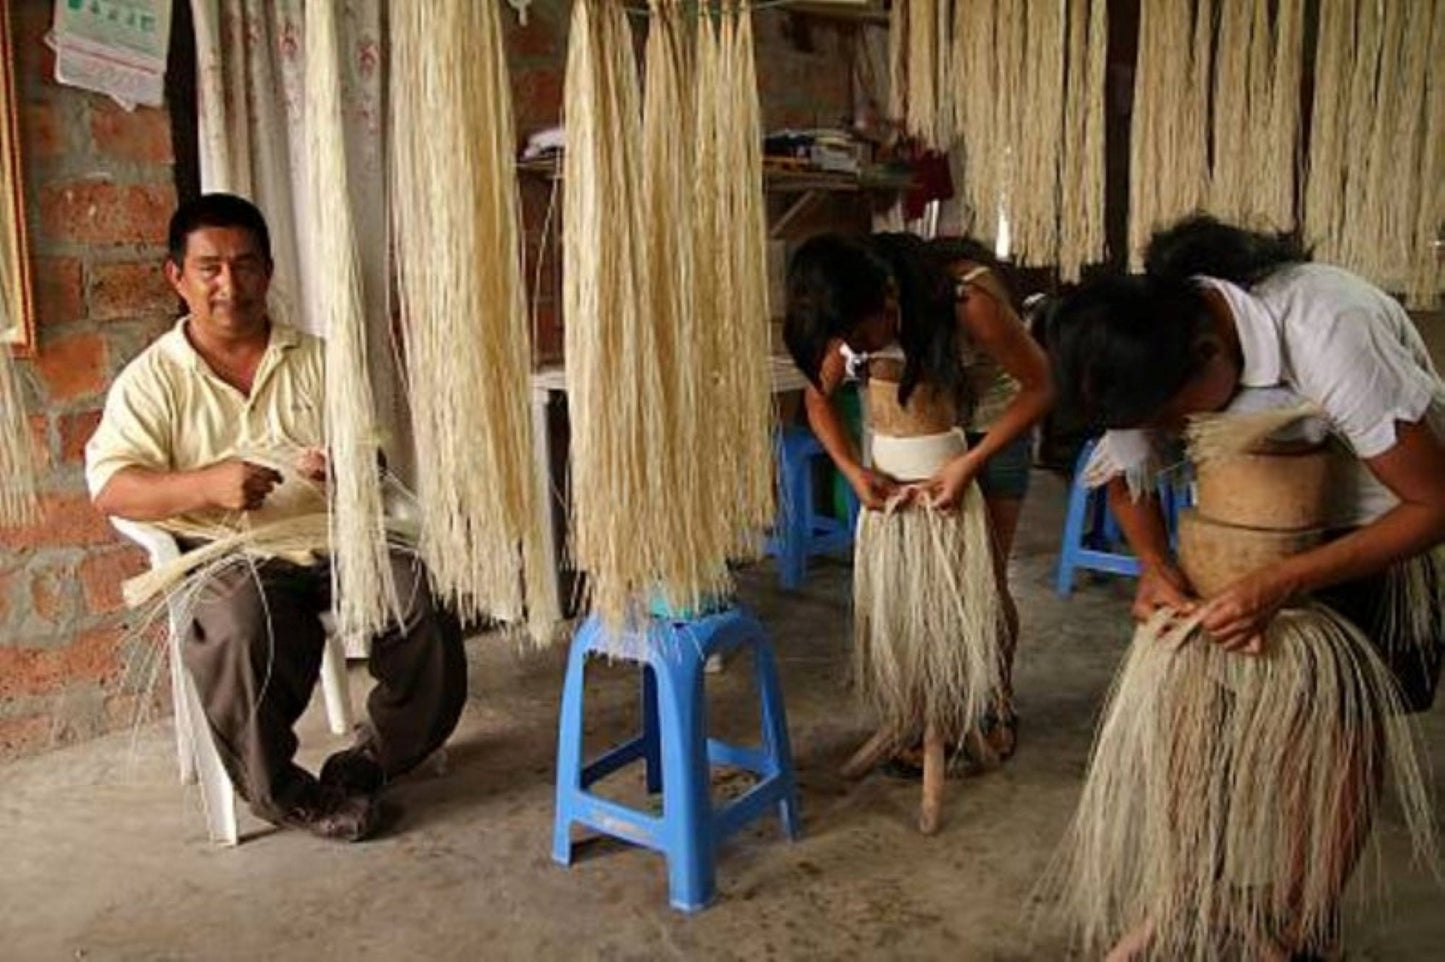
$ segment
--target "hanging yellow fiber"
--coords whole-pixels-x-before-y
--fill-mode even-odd
[[[326,336],[325,421],[330,488],[333,606],[342,636],[378,634],[400,609],[388,556],[377,455],[380,440],[368,371],[361,284],[351,209],[340,91],[340,60],[334,4],[324,2],[308,4],[305,12],[306,162],[311,267],[316,277],[310,308],[312,323]]]
[[[553,571],[545,565],[541,503],[532,474],[528,344],[514,159],[515,131],[498,4],[456,0],[407,0],[392,5],[393,56],[391,78],[395,247],[419,472],[420,550],[440,594],[467,619],[485,615],[504,621],[528,620],[535,640],[549,639],[560,616]]]
[[[1154,230],[1203,205],[1208,191],[1208,129],[1209,75],[1213,45],[1211,0],[1199,0],[1192,13],[1189,4],[1166,0],[1143,0],[1140,10],[1139,46],[1131,136],[1129,231],[1130,266],[1137,271],[1142,265],[1143,250]]]
[[[1105,256],[1104,193],[1105,73],[1108,35],[1107,0],[1072,0],[1068,5],[1067,101],[1064,115],[1063,161],[1059,212],[1059,268],[1064,281],[1078,281],[1083,265],[1101,262]]]

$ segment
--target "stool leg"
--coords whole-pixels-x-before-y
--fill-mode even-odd
[[[798,463],[792,463],[785,455],[782,461],[783,466],[785,503],[783,512],[785,533],[780,556],[781,582],[784,590],[796,590],[802,587],[806,572],[806,554],[810,535],[811,511],[808,459],[804,458]]]
[[[563,865],[570,865],[572,856],[571,815],[573,801],[582,790],[584,677],[588,647],[585,627],[572,642],[564,685],[558,728],[558,740],[553,859]]]
[[[660,792],[663,787],[663,776],[660,733],[658,714],[658,695],[656,675],[652,666],[643,664],[642,669],[642,685],[643,751],[646,788],[650,795]]]
[[[664,766],[662,831],[669,872],[670,903],[677,909],[691,912],[705,907],[715,896],[715,836],[710,797],[710,769],[706,739],[702,682],[702,658],[688,655],[677,659],[669,671],[657,672],[662,757]]]
[[[778,808],[785,836],[795,841],[800,835],[796,786],[783,697],[775,662],[769,647],[761,638],[753,647],[755,674],[761,708],[761,722],[763,749],[766,756],[774,766],[772,774],[786,782],[786,787]]]
[[[1055,586],[1057,595],[1068,597],[1072,592],[1077,553],[1083,546],[1085,522],[1090,500],[1090,491],[1084,486],[1080,472],[1076,474],[1070,489]]]

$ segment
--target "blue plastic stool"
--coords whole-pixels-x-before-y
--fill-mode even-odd
[[[773,655],[762,626],[741,608],[733,607],[692,620],[651,619],[645,630],[610,636],[594,615],[577,631],[571,647],[560,715],[553,859],[566,866],[572,861],[572,823],[659,851],[667,857],[671,906],[688,912],[704,908],[715,896],[715,858],[720,842],[751,821],[776,809],[788,839],[799,837],[796,787],[782,695]],[[584,671],[588,655],[596,653],[638,661],[642,667],[643,733],[589,763],[583,759]],[[761,705],[762,747],[737,747],[707,736],[703,668],[709,654],[746,646],[752,648]],[[661,816],[637,810],[588,792],[588,786],[639,758],[644,761],[647,790],[664,796]],[[759,781],[742,796],[714,809],[709,772],[714,764],[737,766],[758,775]]]
[[[1084,480],[1084,471],[1098,440],[1091,440],[1084,445],[1077,460],[1070,489],[1055,586],[1057,594],[1067,598],[1072,592],[1075,570],[1084,569],[1135,577],[1140,575],[1140,563],[1134,555],[1123,549],[1125,541],[1117,522],[1109,508],[1105,489],[1089,489]],[[1178,513],[1187,503],[1187,479],[1160,477],[1157,491],[1171,545],[1176,542]]]
[[[777,433],[776,440],[780,497],[779,514],[780,520],[768,544],[768,552],[777,558],[782,588],[796,591],[804,582],[808,557],[847,549],[852,545],[859,509],[856,495],[848,491],[848,518],[838,519],[817,511],[815,500],[811,464],[813,457],[827,457],[826,450],[808,428],[790,425]]]

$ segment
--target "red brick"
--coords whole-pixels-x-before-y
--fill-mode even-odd
[[[24,104],[19,116],[20,137],[26,159],[30,161],[47,161],[56,159],[65,153],[66,147],[64,131],[53,104],[47,103]],[[33,165],[28,169],[35,170]]]
[[[63,648],[34,648],[0,645],[0,698],[51,694],[79,681],[105,682],[115,678],[121,670],[119,653],[124,634],[122,628],[110,627],[80,633],[72,644]]]
[[[120,185],[107,181],[76,181],[68,183],[42,186],[39,195],[39,213],[42,233],[47,240],[99,244],[164,243],[170,215],[175,205],[174,187],[157,185]]]
[[[84,462],[84,448],[100,421],[102,413],[99,409],[61,416],[58,423],[60,435],[61,459],[63,463],[75,464]]]
[[[52,465],[48,432],[48,417],[43,414],[30,414],[28,418],[32,441],[32,451],[37,469],[44,471]]]
[[[4,719],[0,719],[0,758],[15,758],[23,755],[32,754],[49,745],[52,740],[52,721],[48,716],[36,714]]]
[[[32,577],[30,589],[31,612],[42,621],[55,624],[61,612],[63,600],[62,593],[62,585],[63,573],[54,569],[45,569],[35,573]]]
[[[90,318],[97,321],[134,318],[151,315],[172,313],[176,305],[176,296],[165,277],[159,260],[153,261],[93,264],[89,289]]]
[[[95,100],[92,107],[91,132],[97,152],[116,159],[151,164],[167,164],[174,161],[168,115],[161,109],[143,107],[129,113],[108,100]]]
[[[107,370],[108,354],[106,341],[101,335],[93,333],[82,333],[52,340],[42,338],[34,362],[37,371],[47,388],[49,402],[65,402],[88,396],[101,396],[107,388]]]
[[[93,613],[108,613],[122,608],[124,604],[121,587],[125,580],[141,573],[147,569],[146,556],[137,549],[125,547],[91,553],[82,562],[79,569],[79,577],[88,609]]]
[[[93,507],[85,493],[43,494],[40,500],[40,519],[32,524],[0,526],[0,546],[17,550],[51,546],[89,546],[113,543],[117,536],[107,522]]]
[[[38,326],[75,321],[84,317],[84,308],[82,263],[79,259],[64,257],[42,257],[36,259],[34,281],[36,319]]]

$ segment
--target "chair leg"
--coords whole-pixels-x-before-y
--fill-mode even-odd
[[[1090,498],[1088,489],[1084,487],[1081,479],[1076,475],[1070,489],[1055,585],[1056,594],[1066,598],[1072,593],[1077,553],[1083,546],[1084,531]]]
[[[642,696],[643,740],[646,789],[650,795],[662,792],[663,781],[657,683],[655,670],[645,663],[642,667]]]
[[[193,716],[187,693],[189,679],[182,658],[182,627],[179,623],[179,619],[172,616],[168,643],[168,653],[174,721],[180,779],[183,784],[194,783],[197,779],[196,759],[195,726],[205,724],[204,716]]]
[[[782,691],[775,663],[770,649],[761,638],[753,647],[755,677],[761,705],[761,724],[764,753],[776,765],[773,775],[787,779],[787,785],[778,809],[785,835],[791,840],[799,838],[801,830],[799,819],[796,787],[793,778],[793,765]]]
[[[584,636],[588,627],[584,625],[572,642],[563,690],[559,720],[555,799],[553,860],[563,865],[570,865],[572,856],[571,825],[572,801],[583,790],[583,711],[587,643]]]
[[[212,842],[233,846],[239,842],[234,788],[221,760],[205,718],[199,695],[192,678],[187,672],[182,680],[189,716],[198,722],[192,732],[195,748],[195,761],[209,836]]]
[[[684,658],[671,672],[658,673],[662,752],[666,774],[663,784],[663,828],[669,875],[670,903],[679,910],[693,912],[706,906],[715,896],[715,835],[710,794],[710,779],[702,686],[701,659]]]
[[[806,554],[811,531],[811,506],[808,500],[808,462],[805,457],[800,463],[791,462],[784,448],[782,456],[783,488],[785,499],[782,513],[784,534],[780,562],[782,587],[786,590],[797,590],[802,586],[806,573]]]
[[[336,635],[327,633],[320,672],[324,699],[329,725],[332,732],[340,736],[352,731],[353,717],[344,646]]]

